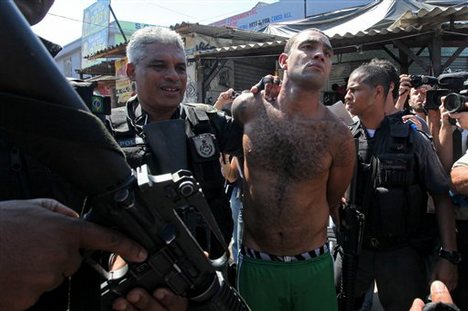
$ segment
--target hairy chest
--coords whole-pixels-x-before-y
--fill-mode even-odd
[[[257,119],[245,128],[245,134],[248,138],[244,146],[246,158],[250,164],[268,171],[272,171],[293,180],[300,181],[311,179],[327,171],[331,162],[330,148],[332,141],[333,130],[327,121],[321,121],[306,119],[285,119],[277,117],[268,117],[264,116]]]

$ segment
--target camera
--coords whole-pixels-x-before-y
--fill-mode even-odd
[[[468,71],[444,74],[443,74],[436,78],[428,76],[410,76],[415,78],[416,84],[420,83],[425,84],[429,84],[435,86],[435,89],[426,91],[426,101],[423,107],[428,110],[432,109],[436,110],[439,109],[442,97],[446,96],[444,104],[445,109],[452,113],[457,112],[464,111],[466,100]]]
[[[468,111],[468,108],[466,108],[467,97],[468,93],[468,71],[449,74],[444,74],[439,77],[439,85],[444,87],[453,91],[446,96],[444,103],[444,107],[448,112],[453,113]]]
[[[242,92],[234,91],[233,90],[231,97],[233,99],[237,98],[241,93]]]
[[[444,108],[450,113],[457,113],[461,112],[468,111],[468,109],[466,106],[467,101],[468,103],[467,90],[463,90],[465,91],[460,92],[460,94],[456,93],[451,93],[446,96],[444,103]]]
[[[423,85],[429,85],[433,86],[437,85],[438,81],[437,77],[422,75],[410,75],[410,82],[412,87],[415,88],[421,87]]]
[[[91,112],[97,116],[103,117],[102,116],[111,114],[111,100],[109,96],[104,96],[94,93],[95,84],[93,82],[89,82],[79,79],[69,78],[68,80],[70,84],[73,88],[78,94],[83,101]]]
[[[441,98],[444,96],[448,95],[451,91],[447,89],[435,89],[433,90],[428,90],[426,93],[426,100],[424,106],[425,109],[430,110],[430,109],[434,110],[438,110],[441,102]]]

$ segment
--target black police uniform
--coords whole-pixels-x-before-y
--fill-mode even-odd
[[[53,198],[80,213],[84,198],[79,192],[73,190],[69,184],[49,169],[23,152],[12,142],[10,142],[4,134],[0,132],[0,201],[11,200],[42,198]],[[86,292],[77,293],[81,281],[77,281],[90,273],[95,281],[94,285],[96,290],[94,294],[99,296],[99,285],[96,271],[88,271],[89,267],[83,266],[76,275],[66,280],[57,288],[50,292],[43,294],[37,303],[28,310],[41,311],[60,311],[67,310],[69,305],[71,311],[80,310],[97,310],[99,309],[89,308],[92,298],[93,292],[87,290],[91,290],[91,280],[86,276],[83,281],[86,282]],[[77,302],[82,301],[83,296],[87,298],[86,307],[82,308],[74,304],[75,298]],[[30,259],[34,262],[34,257]],[[73,287],[73,295],[71,289]],[[98,296],[94,297],[98,300]]]
[[[352,126],[352,132],[358,143],[358,166],[356,200],[357,207],[366,215],[363,249],[360,256],[356,284],[356,296],[363,295],[376,279],[380,301],[386,310],[408,310],[415,297],[423,297],[427,284],[424,260],[426,254],[417,248],[422,232],[422,220],[426,213],[428,194],[447,194],[449,189],[449,179],[443,168],[429,139],[423,134],[403,123],[400,118],[385,117],[374,136],[370,137],[366,129],[359,121]]]
[[[52,198],[73,209],[78,213],[83,212],[84,195],[75,189],[61,177],[20,149],[4,132],[0,131],[0,200],[18,200],[40,198]],[[99,310],[99,275],[86,265],[82,265],[79,271],[73,276],[62,283],[58,288],[43,294],[35,305],[27,310],[38,311],[61,311],[65,310],[76,311],[88,311]],[[39,38],[52,56],[56,55],[60,51],[61,47],[49,41]]]
[[[242,137],[243,131],[242,126],[224,113],[218,113],[216,109],[209,105],[201,104],[182,104],[174,113],[170,119],[184,119],[186,123],[186,144],[188,168],[200,184],[207,201],[224,237],[225,241],[229,242],[231,238],[233,225],[228,198],[224,192],[224,179],[221,173],[219,158],[220,152],[239,156],[242,151]],[[138,101],[138,97],[134,96],[127,102],[126,106],[113,109],[111,117],[112,129],[115,138],[126,154],[129,165],[134,168],[151,161],[151,152],[146,143],[143,128],[148,123],[148,115],[142,108]],[[203,248],[209,250],[210,257],[214,258],[222,254],[224,250],[219,247],[218,243],[214,243],[212,234],[211,242],[204,241],[205,231],[199,234],[195,233],[197,239]]]

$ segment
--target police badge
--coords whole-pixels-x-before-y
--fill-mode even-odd
[[[216,150],[213,135],[209,133],[203,133],[192,138],[195,148],[199,156],[206,159],[210,158],[215,154]]]

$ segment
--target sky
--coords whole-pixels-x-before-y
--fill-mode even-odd
[[[207,24],[247,11],[254,7],[260,0],[146,0],[111,0],[111,6],[118,20],[137,22],[156,25],[169,26],[184,22]],[[83,13],[84,9],[96,2],[96,0],[55,0],[55,2],[44,19],[39,23],[33,27],[33,31],[37,34],[46,39],[63,46],[81,37]],[[270,3],[278,2],[278,0],[261,0],[261,2]]]

